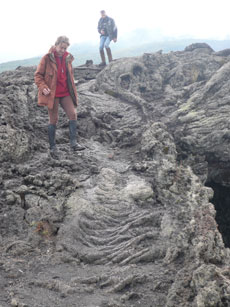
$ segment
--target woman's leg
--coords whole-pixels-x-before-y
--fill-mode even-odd
[[[81,150],[85,149],[84,147],[77,143],[76,138],[76,123],[77,115],[73,102],[72,98],[70,96],[66,96],[61,98],[61,105],[65,112],[69,120],[69,128],[70,144],[73,150]]]
[[[76,120],[77,118],[77,116],[73,101],[71,97],[72,96],[65,96],[67,97],[63,97],[60,99],[60,103],[66,114],[69,120]]]
[[[48,109],[49,117],[49,124],[54,125],[56,125],[58,121],[58,111],[60,99],[59,97],[56,97],[54,101],[53,109]]]

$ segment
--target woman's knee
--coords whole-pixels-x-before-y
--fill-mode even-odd
[[[49,124],[56,125],[58,122],[58,116],[53,116],[49,114]]]
[[[76,110],[74,106],[72,98],[69,96],[66,97],[62,100],[61,105],[65,112],[69,120],[75,120],[77,119],[77,115]]]
[[[57,110],[49,110],[49,123],[53,125],[56,125],[58,122],[58,114]]]
[[[49,123],[53,125],[56,125],[58,122],[58,118],[59,118],[58,114],[59,98],[55,98],[54,102],[53,109],[48,109],[49,119]]]
[[[69,118],[69,120],[76,120],[77,118],[77,113],[75,109],[70,113]]]

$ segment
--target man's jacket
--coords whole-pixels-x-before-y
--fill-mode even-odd
[[[117,29],[116,25],[114,21],[111,17],[106,16],[105,18],[100,18],[100,19],[98,23],[98,31],[101,35],[102,37],[101,30],[104,30],[105,32],[104,36],[109,36],[110,40],[112,40],[117,38]]]

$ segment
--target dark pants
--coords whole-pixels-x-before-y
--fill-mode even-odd
[[[55,125],[57,124],[58,120],[58,115],[59,103],[61,106],[64,110],[69,120],[76,120],[77,118],[77,114],[75,109],[74,104],[71,97],[70,96],[66,96],[64,97],[56,97],[54,101],[54,105],[52,110],[48,109],[49,116],[49,120],[50,124]]]

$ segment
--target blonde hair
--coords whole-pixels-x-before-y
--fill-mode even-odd
[[[65,36],[59,36],[56,41],[55,44],[55,46],[60,45],[58,44],[64,43],[68,45],[69,46],[70,45],[69,40],[69,38]]]

